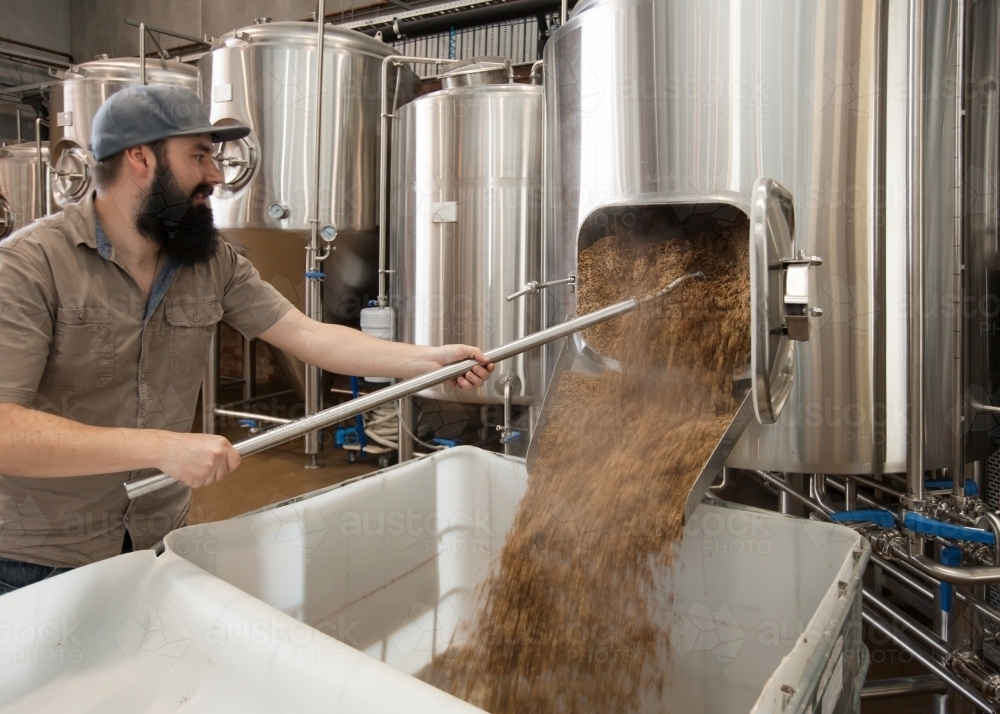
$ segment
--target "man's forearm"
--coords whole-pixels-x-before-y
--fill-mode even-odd
[[[327,371],[340,374],[374,377],[399,377],[404,378],[416,376],[426,371],[425,348],[408,344],[380,339],[365,334],[358,330],[338,325],[319,323],[294,313],[289,313],[288,320],[282,320],[260,336],[266,341],[280,347],[284,344],[297,344],[296,356],[304,362],[316,365]]]
[[[169,449],[172,436],[169,432],[150,430],[92,427],[55,415],[34,410],[16,404],[0,404],[0,473],[11,476],[42,477],[67,477],[127,471],[144,468],[156,468],[165,449]]]
[[[466,345],[419,346],[379,339],[350,328],[313,321],[297,310],[291,310],[269,328],[260,334],[260,338],[280,349],[286,350],[308,364],[312,364],[332,373],[357,376],[410,378],[465,359],[474,359],[480,363],[453,381],[452,386],[465,390],[482,386],[495,366],[487,363],[485,355],[479,348]]]

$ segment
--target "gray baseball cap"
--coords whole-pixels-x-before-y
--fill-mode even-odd
[[[153,85],[127,87],[112,95],[96,112],[93,122],[90,148],[96,160],[101,161],[129,148],[158,141],[166,138],[210,134],[213,144],[246,137],[250,132],[249,128],[240,124],[213,126],[204,105],[194,92],[183,86]]]

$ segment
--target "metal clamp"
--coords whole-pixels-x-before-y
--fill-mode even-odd
[[[822,308],[809,306],[809,268],[822,265],[822,259],[818,256],[808,256],[801,249],[795,258],[785,258],[780,261],[780,269],[785,269],[785,289],[783,301],[784,311],[784,332],[790,340],[801,341],[809,341],[809,318],[823,315]]]
[[[510,302],[519,297],[529,294],[536,294],[543,289],[560,285],[567,284],[571,286],[571,291],[575,290],[576,278],[576,273],[570,273],[569,277],[545,282],[533,281],[528,282],[518,291],[506,297],[506,301]]]

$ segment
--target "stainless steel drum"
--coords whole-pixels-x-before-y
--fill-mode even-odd
[[[546,139],[546,281],[564,277],[575,270],[578,249],[605,235],[608,220],[651,226],[729,207],[751,214],[752,190],[758,178],[771,178],[789,190],[794,208],[794,248],[825,259],[811,275],[810,302],[825,312],[813,321],[809,342],[795,342],[787,363],[795,377],[784,409],[774,425],[750,424],[726,464],[793,472],[862,473],[905,470],[906,396],[906,285],[902,157],[903,119],[900,65],[905,68],[906,4],[864,0],[583,0],[571,19],[556,32],[545,47]],[[925,334],[926,469],[949,466],[955,396],[954,290],[956,227],[953,208],[956,146],[954,90],[955,51],[943,38],[955,37],[946,2],[928,2],[929,95],[925,147]],[[575,295],[564,285],[546,295],[545,324],[559,323],[576,310]]]
[[[317,152],[314,116],[317,107],[315,86],[317,26],[307,22],[261,23],[228,33],[219,39],[215,48],[200,60],[202,92],[214,124],[240,121],[253,129],[247,138],[221,146],[216,156],[227,182],[211,198],[216,222],[228,239],[240,246],[265,278],[301,308],[305,293],[305,253],[312,214],[314,161],[321,160],[320,226],[328,232],[336,230],[335,250],[324,264],[324,300],[330,321],[356,324],[368,299],[376,298],[378,239],[378,191],[381,79],[382,60],[393,53],[392,48],[361,33],[327,27],[324,42],[322,151]],[[389,90],[402,104],[411,98],[417,77],[403,69],[398,95],[395,91],[397,68],[390,68]]]
[[[59,207],[80,200],[91,189],[91,168],[95,162],[89,148],[93,118],[98,108],[113,94],[124,88],[141,84],[138,58],[117,58],[91,61],[67,69],[64,80],[52,87],[50,110],[50,139],[55,176],[53,181],[55,197]],[[198,92],[198,68],[178,62],[146,59],[146,83],[176,85]]]
[[[461,342],[487,350],[540,329],[540,297],[532,293],[509,302],[504,299],[541,275],[541,245],[542,87],[508,83],[507,73],[481,61],[454,69],[442,82],[445,89],[423,96],[398,111],[393,134],[393,165],[391,218],[393,300],[397,318],[397,339],[425,346]],[[504,376],[514,378],[514,402],[539,402],[541,397],[541,365],[537,350],[499,364],[495,375],[484,387],[463,393],[441,385],[425,392],[424,396],[479,403],[503,402]]]
[[[48,172],[44,176],[45,193],[40,189],[39,172],[47,165],[49,157],[48,142],[42,142],[40,162],[38,148],[34,142],[20,142],[0,146],[0,239],[27,225],[37,218],[46,215],[48,209],[52,204]]]

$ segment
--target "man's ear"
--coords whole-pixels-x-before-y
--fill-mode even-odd
[[[155,172],[156,162],[155,156],[149,146],[142,145],[134,147],[125,150],[125,158],[126,170],[131,173],[134,179],[142,182]]]

